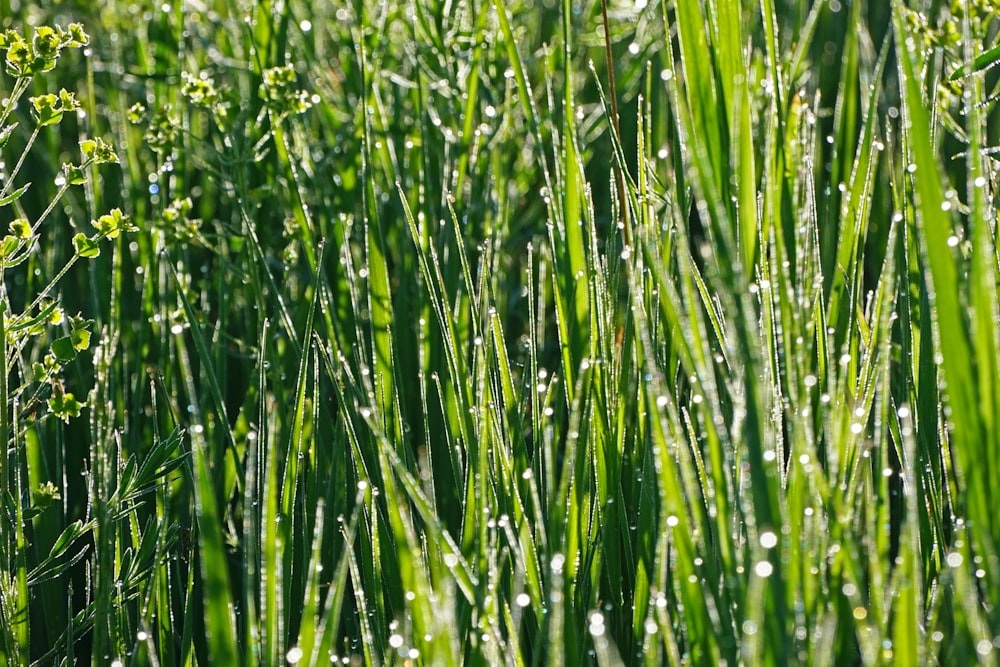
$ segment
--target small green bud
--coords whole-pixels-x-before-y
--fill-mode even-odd
[[[32,53],[29,45],[21,36],[9,30],[7,34],[10,39],[7,48],[6,62],[8,73],[16,77],[20,77],[28,75],[31,70]]]
[[[32,114],[39,126],[45,126],[59,123],[62,118],[62,110],[59,104],[59,99],[56,95],[50,94],[45,94],[39,96],[28,98],[32,105]]]
[[[119,163],[119,158],[114,149],[113,146],[105,142],[98,137],[95,141],[96,145],[94,156],[95,159],[98,164],[109,163]]]
[[[64,312],[60,307],[56,306],[49,314],[48,319],[49,324],[59,326],[64,320],[65,316]]]
[[[141,102],[137,102],[128,109],[127,115],[129,122],[135,125],[142,123],[145,119],[147,112],[146,107]]]
[[[104,238],[113,239],[123,232],[128,232],[137,231],[138,228],[130,222],[130,218],[119,209],[115,208],[109,213],[101,216],[96,220],[92,221],[92,225],[97,229],[99,235]]]
[[[159,108],[149,121],[149,126],[145,135],[145,139],[151,149],[159,153],[169,153],[172,147],[178,131],[178,125],[171,117],[171,108],[168,104]]]
[[[40,26],[35,29],[35,33],[32,42],[32,48],[36,57],[47,61],[56,59],[62,47],[62,40],[59,34],[52,28],[48,26]]]
[[[291,113],[299,114],[303,113],[313,105],[312,98],[306,91],[300,90],[294,93],[289,100],[288,109]]]
[[[312,97],[306,91],[293,89],[296,79],[294,68],[290,65],[266,69],[262,74],[263,79],[259,92],[262,99],[280,112],[302,113],[312,106]]]
[[[192,207],[192,202],[190,198],[178,199],[171,202],[165,209],[162,214],[165,222],[170,223],[174,223],[186,218]]]
[[[295,82],[295,75],[294,68],[290,65],[269,68],[263,71],[263,85],[267,88],[275,89],[287,87]]]
[[[68,38],[64,43],[67,46],[76,48],[77,47],[87,46],[90,42],[90,37],[84,30],[82,25],[78,23],[74,23],[69,25],[67,30]]]
[[[73,394],[68,392],[56,391],[54,384],[52,396],[48,399],[48,405],[50,412],[63,421],[68,422],[71,417],[74,418],[79,416],[81,410],[85,405],[76,400]]]
[[[87,178],[80,166],[67,163],[63,165],[63,171],[67,182],[71,185],[80,185],[86,183]]]
[[[44,509],[51,505],[54,501],[61,499],[61,495],[59,489],[51,482],[46,482],[39,485],[33,493],[33,497],[34,505],[39,509]]]
[[[27,240],[31,238],[33,234],[30,222],[26,219],[20,218],[10,222],[9,229],[13,235],[22,240]]]
[[[181,92],[186,97],[196,106],[210,108],[218,102],[219,95],[212,80],[206,77],[195,77],[187,72],[182,72],[182,85]]]
[[[81,105],[77,99],[75,93],[69,92],[64,89],[61,89],[59,95],[60,100],[59,105],[60,110],[64,112],[71,112],[81,110]]]

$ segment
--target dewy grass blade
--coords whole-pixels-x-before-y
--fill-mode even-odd
[[[990,69],[1000,63],[1000,45],[997,45],[985,52],[977,55],[966,64],[954,70],[949,77],[952,82]],[[974,41],[965,42],[971,45]]]
[[[757,188],[756,163],[751,121],[749,68],[744,56],[743,20],[744,10],[741,0],[713,0],[709,5],[709,22],[712,26],[718,65],[717,79],[721,82],[721,96],[728,121],[727,135],[730,143],[727,170],[735,181],[733,197],[736,205],[733,214],[737,228],[735,235],[739,244],[739,256],[745,275],[752,276],[758,241]]]
[[[204,593],[213,602],[205,608],[205,630],[211,662],[221,664],[238,664],[239,654],[235,631],[235,622],[222,523],[218,514],[218,506],[212,473],[207,460],[204,439],[196,435],[192,440],[193,473],[196,481],[196,512],[198,519],[201,571]]]
[[[365,233],[366,264],[368,272],[367,306],[370,313],[370,338],[376,403],[386,428],[393,424],[391,417],[393,410],[392,402],[394,378],[390,359],[392,355],[394,318],[392,299],[387,263],[388,250],[384,223],[377,203],[373,161],[376,150],[383,146],[380,155],[386,169],[391,169],[391,159],[386,156],[385,142],[374,142],[372,138],[373,132],[381,130],[381,113],[376,113],[380,104],[375,96],[366,95],[362,110],[362,169]],[[375,91],[374,72],[361,39],[356,37],[358,65],[366,84],[364,89]]]
[[[260,543],[259,560],[255,567],[260,573],[256,581],[260,605],[259,652],[266,660],[277,661],[282,642],[282,613],[284,588],[282,584],[284,574],[283,557],[288,545],[287,541],[288,527],[281,525],[281,449],[278,445],[282,420],[273,399],[266,400],[267,393],[262,393],[259,420],[260,431],[257,436],[260,446],[259,458],[263,458],[263,466],[256,503],[260,506]],[[266,343],[261,343],[260,374],[261,389],[265,389]],[[266,333],[266,325],[261,333]]]
[[[998,464],[997,453],[1000,449],[997,415],[1000,410],[1000,397],[998,393],[998,377],[1000,373],[1000,299],[998,293],[1000,270],[996,229],[997,209],[987,201],[987,176],[990,172],[990,165],[983,153],[988,127],[984,99],[985,76],[977,72],[966,81],[966,92],[963,98],[968,129],[969,145],[966,154],[966,177],[971,249],[969,300],[972,311],[972,347],[977,373],[978,410],[982,437],[978,459],[980,464],[985,460]],[[995,518],[1000,510],[1000,474],[996,465],[974,465],[986,476],[982,486],[991,492],[986,502],[986,514],[981,519],[992,518],[989,549],[994,557],[1000,545],[1000,526]],[[971,20],[968,14],[963,22],[966,60],[974,55],[979,43],[972,33]],[[991,67],[1000,57],[1000,46],[974,59],[978,63],[985,55],[992,59]],[[1000,581],[994,574],[994,581]]]
[[[572,20],[573,12],[570,0],[564,0],[562,8],[563,67],[562,150],[558,173],[562,174],[562,190],[551,195],[561,203],[561,218],[553,225],[550,236],[556,268],[555,279],[557,316],[563,348],[563,367],[568,403],[573,403],[577,370],[587,355],[589,346],[590,309],[589,278],[591,270],[586,251],[587,223],[583,209],[584,199],[584,178],[579,152],[576,128],[572,64]]]
[[[237,447],[228,416],[225,401],[218,377],[214,370],[213,359],[200,328],[200,319],[187,295],[184,283],[174,268],[172,260],[168,255],[166,264],[175,282],[177,296],[182,305],[184,314],[190,326],[193,341],[205,374],[213,402],[213,408],[221,418],[219,426],[228,446],[212,453],[211,468],[216,480],[221,480],[227,451],[235,460]],[[242,464],[237,462],[238,468]],[[244,478],[240,473],[239,478]]]
[[[288,443],[285,449],[286,453],[281,491],[281,513],[290,524],[297,491],[300,483],[299,476],[299,463],[304,455],[303,448],[305,444],[303,440],[307,433],[315,435],[315,424],[307,425],[308,416],[306,412],[309,358],[312,347],[309,343],[313,336],[314,319],[321,292],[318,276],[315,282],[302,338],[301,349],[296,379],[295,400]],[[325,244],[321,242],[317,262],[322,266]]]
[[[316,509],[310,552],[307,568],[305,593],[302,603],[302,613],[297,640],[290,646],[286,655],[295,655],[308,664],[318,661],[319,656],[313,655],[320,623],[319,607],[322,566],[322,551],[324,532],[324,505],[321,500]]]
[[[921,253],[928,268],[941,351],[943,375],[948,387],[947,403],[951,411],[952,438],[959,465],[968,482],[967,499],[984,519],[989,515],[984,503],[988,502],[990,492],[982,475],[982,468],[975,454],[983,437],[974,392],[977,383],[968,333],[969,327],[968,317],[962,306],[963,294],[950,239],[954,236],[950,210],[946,207],[939,165],[935,157],[932,131],[921,88],[915,45],[903,23],[900,2],[893,4],[899,74],[904,98],[903,114],[908,123],[904,147],[906,160],[912,160],[907,169],[914,197]]]
[[[359,522],[361,503],[363,499],[363,492],[359,491],[355,500],[355,509],[347,525],[341,527],[343,543],[335,572],[330,584],[331,590],[327,593],[325,605],[321,617],[317,643],[312,652],[310,667],[317,667],[334,654],[336,635],[339,629],[348,580],[350,556],[354,548],[354,539]]]
[[[374,657],[380,653],[380,648],[376,645],[372,630],[367,598],[365,592],[366,588],[362,573],[353,550],[348,550],[350,556],[348,560],[356,607],[358,611],[358,622],[360,626],[361,646],[364,663],[367,667],[374,667],[381,662]]]
[[[836,263],[830,279],[832,283],[829,291],[827,316],[828,320],[845,323],[835,327],[836,331],[845,333],[852,330],[853,311],[847,304],[841,305],[842,300],[853,301],[850,295],[858,293],[863,282],[860,271],[863,267],[863,244],[867,236],[871,212],[870,202],[878,170],[881,141],[875,135],[877,116],[877,103],[881,90],[881,75],[888,53],[888,39],[883,48],[873,80],[868,106],[868,112],[862,123],[862,135],[858,142],[854,163],[841,205]],[[837,350],[844,344],[845,340],[835,341]]]

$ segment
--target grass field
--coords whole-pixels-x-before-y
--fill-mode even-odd
[[[996,665],[1000,660],[1000,258],[996,222],[1000,6],[996,0],[595,0],[422,0],[342,3],[277,0],[0,1],[0,258],[0,489],[0,665],[582,665]]]

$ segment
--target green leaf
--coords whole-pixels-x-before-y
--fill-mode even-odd
[[[31,184],[29,183],[8,195],[0,198],[0,206],[4,206],[9,204],[21,197],[27,190]]]
[[[73,339],[69,336],[65,336],[54,340],[51,345],[51,350],[56,359],[61,362],[69,362],[76,358],[76,352],[78,348],[74,344]]]
[[[43,302],[44,306],[43,310],[39,315],[46,317],[49,324],[58,325],[63,322],[65,315],[63,310],[59,307],[55,301],[51,301],[47,303]]]
[[[135,225],[131,223],[130,217],[117,208],[115,208],[107,214],[101,216],[91,223],[97,230],[99,235],[104,238],[113,239],[117,238],[121,232],[128,232],[137,231],[138,229]]]
[[[65,42],[65,46],[74,47],[80,47],[88,45],[90,42],[90,37],[84,30],[82,24],[78,23],[73,23],[68,26],[68,31],[69,39]]]
[[[61,121],[63,113],[61,107],[57,106],[59,103],[59,99],[56,95],[50,94],[29,98],[33,106],[32,113],[39,127],[56,124]],[[42,71],[46,71],[43,66]]]
[[[80,410],[85,406],[76,399],[72,393],[67,392],[63,394],[54,393],[52,397],[48,399],[48,405],[50,412],[63,421],[68,422],[71,417],[79,417]]]
[[[17,251],[21,244],[21,240],[17,237],[13,235],[6,235],[0,242],[0,258],[4,259],[8,259]]]
[[[42,323],[47,321],[52,324],[58,324],[61,322],[62,312],[55,301],[45,301],[39,314],[31,318],[24,315],[12,322],[8,327],[8,332],[14,332],[37,327]]]
[[[955,81],[966,77],[977,72],[989,69],[1000,63],[1000,45],[997,45],[974,59],[971,63],[958,67],[949,78],[950,81]]]
[[[0,128],[0,149],[2,149],[6,144],[12,132],[16,127],[18,123],[14,123]]]
[[[87,350],[90,344],[91,332],[85,329],[78,330],[74,330],[71,334],[72,346],[75,350],[80,351]]]
[[[72,523],[66,527],[51,548],[49,554],[50,558],[57,558],[67,551],[72,544],[85,532],[82,522],[78,520]]]
[[[67,163],[63,165],[63,171],[66,177],[67,181],[70,185],[80,185],[86,183],[87,178],[81,167],[76,165]]]
[[[74,246],[78,255],[84,258],[94,258],[100,255],[100,248],[97,241],[88,237],[81,232],[76,234],[73,239]]]

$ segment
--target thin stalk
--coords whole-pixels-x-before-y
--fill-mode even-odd
[[[32,232],[37,234],[37,230],[45,220],[65,194],[72,184],[67,180],[58,190],[49,204],[32,226]],[[89,159],[80,165],[81,170],[85,169],[94,164],[95,159]],[[10,179],[13,180],[13,174]]]
[[[608,92],[610,99],[612,115],[612,127],[618,144],[621,145],[621,136],[613,55],[611,43],[607,0],[601,0],[602,17],[605,39],[605,52],[608,74]],[[616,162],[615,168],[620,217],[624,241],[626,247],[630,246],[630,233],[628,221],[628,210],[623,165]]]
[[[14,108],[16,108],[16,104],[21,95],[26,91],[30,81],[30,77],[17,78],[13,89],[3,110],[0,114],[0,126],[4,125]]]
[[[49,293],[75,264],[81,256],[78,252],[73,255],[56,275],[38,294],[28,307],[24,309],[24,313],[29,313],[41,304]]]
[[[40,126],[36,126],[20,156],[14,168],[7,178],[7,183],[0,192],[0,198],[6,196],[9,192],[14,183],[15,179],[21,168],[40,131]]]
[[[0,567],[7,568],[11,562],[9,517],[13,508],[7,505],[6,499],[19,496],[8,493],[10,475],[9,470],[9,445],[11,430],[11,408],[9,400],[7,357],[8,352],[6,327],[7,309],[4,287],[0,279],[0,446],[2,450],[0,457],[0,492],[4,493],[3,515],[0,519]],[[16,657],[23,639],[21,624],[10,618],[2,619],[15,627],[4,628],[2,640],[4,644],[0,649],[0,665],[8,665],[11,657]],[[14,647],[9,644],[9,640],[15,640]],[[15,607],[18,602],[15,595]]]

